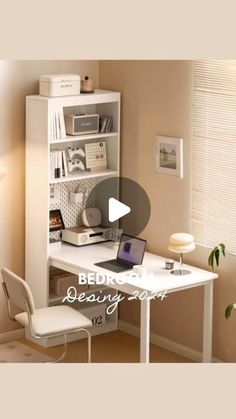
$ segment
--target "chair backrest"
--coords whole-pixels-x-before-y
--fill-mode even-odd
[[[27,301],[29,308],[31,314],[33,314],[35,309],[33,297],[30,289],[27,283],[22,279],[8,269],[5,268],[1,270],[4,284],[6,288],[10,303],[12,303],[25,312],[26,310],[26,306],[25,301]]]

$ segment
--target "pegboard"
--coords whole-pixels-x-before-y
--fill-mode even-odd
[[[84,179],[82,180],[72,181],[58,184],[60,189],[60,199],[59,203],[50,203],[50,210],[59,209],[61,210],[62,215],[64,222],[66,228],[73,227],[77,225],[81,225],[82,223],[81,215],[83,210],[85,206],[85,203],[80,204],[72,203],[69,196],[71,191],[75,191],[78,186],[85,189],[90,192],[96,184],[96,179]],[[86,207],[94,207],[94,198],[93,194],[89,194],[89,198],[86,202]],[[55,232],[50,232],[50,237],[55,239],[59,239],[60,235],[60,230]]]

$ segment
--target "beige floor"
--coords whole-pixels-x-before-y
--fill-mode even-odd
[[[92,362],[99,363],[126,363],[139,362],[139,339],[126,333],[119,331],[109,333],[92,337]],[[150,357],[151,362],[184,363],[192,361],[168,351],[151,344]],[[74,342],[68,344],[68,349],[67,356],[64,362],[86,362],[87,347],[86,340],[82,340]],[[44,348],[25,339],[21,339],[20,342],[36,349],[54,358],[60,355],[62,346],[51,348]]]

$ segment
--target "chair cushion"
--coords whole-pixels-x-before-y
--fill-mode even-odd
[[[45,307],[47,308],[36,309],[32,316],[32,323],[34,331],[37,336],[42,337],[49,335],[58,334],[68,333],[72,332],[77,329],[82,328],[87,328],[92,326],[91,320],[86,317],[76,310],[68,306],[64,306],[60,305],[61,306]],[[28,325],[28,316],[26,312],[15,315],[16,320],[25,327],[29,326]]]

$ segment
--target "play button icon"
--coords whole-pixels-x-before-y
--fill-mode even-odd
[[[113,222],[121,218],[129,213],[130,213],[131,209],[130,207],[124,204],[118,200],[114,198],[109,198],[108,206],[109,204],[108,211],[109,221],[112,222]]]
[[[147,193],[142,186],[133,180],[125,177],[111,177],[103,179],[99,179],[90,190],[85,203],[85,208],[98,208],[102,215],[101,225],[117,229],[122,229],[125,233],[135,237],[140,235],[148,224],[151,212],[151,205]]]

